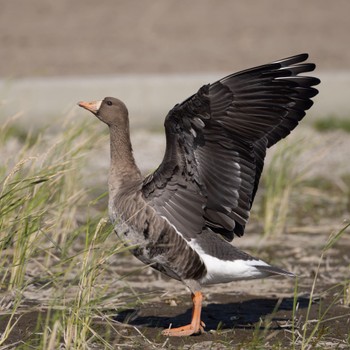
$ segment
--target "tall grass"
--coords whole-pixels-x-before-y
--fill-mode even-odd
[[[270,162],[264,171],[262,181],[262,185],[264,189],[262,204],[264,231],[264,236],[276,236],[282,234],[284,231],[290,206],[290,200],[291,194],[302,181],[305,170],[301,171],[299,166],[296,163],[299,156],[305,147],[303,142],[293,143],[282,141],[276,148],[275,152]]]
[[[106,276],[109,258],[124,249],[119,242],[109,239],[111,228],[104,219],[100,220],[101,214],[96,215],[83,173],[87,156],[92,147],[97,148],[102,137],[90,125],[89,121],[79,125],[67,120],[63,125],[61,132],[49,135],[48,130],[43,130],[34,136],[30,134],[20,143],[13,139],[15,123],[5,123],[0,132],[0,145],[2,161],[0,165],[0,304],[3,330],[0,335],[0,345],[9,344],[24,305],[30,299],[38,316],[37,325],[30,325],[33,332],[16,347],[26,348],[30,345],[40,349],[56,349],[63,345],[67,348],[84,349],[93,341],[103,341],[91,326],[92,319],[100,312],[101,300],[117,297],[118,289],[113,294],[108,291],[108,278],[104,282],[101,276]],[[15,149],[9,150],[14,143]],[[118,305],[118,300],[113,304]]]
[[[327,321],[327,317],[329,312],[334,305],[339,302],[341,295],[336,295],[333,299],[331,303],[324,308],[319,310],[319,315],[315,323],[311,321],[310,316],[313,301],[316,291],[316,287],[320,271],[321,265],[327,253],[341,238],[347,231],[350,226],[348,222],[341,229],[330,236],[323,249],[319,258],[309,297],[309,302],[306,313],[305,320],[302,327],[301,339],[299,339],[298,346],[301,350],[306,350],[312,348],[313,344],[317,344],[322,342],[322,337],[328,334],[326,332],[322,332],[321,329],[322,325]],[[292,326],[293,334],[293,349],[296,348],[295,326],[294,324],[296,311],[293,310],[293,328]],[[293,307],[296,308],[297,300],[297,282],[296,284]],[[328,293],[333,289],[338,289],[339,285],[335,285],[325,292]],[[345,279],[342,283],[344,286],[344,290],[346,290],[348,281]],[[344,322],[348,316],[348,315],[344,312]],[[342,316],[338,316],[340,319]]]
[[[80,175],[78,170],[81,159],[80,151],[90,143],[88,139],[83,141],[80,137],[86,127],[68,128],[60,138],[53,138],[52,142],[42,140],[42,136],[38,136],[37,141],[31,147],[27,139],[23,146],[11,155],[5,164],[13,164],[12,168],[1,167],[2,179],[0,197],[0,229],[2,233],[0,244],[3,257],[1,267],[6,268],[2,286],[9,290],[21,288],[24,284],[28,261],[33,257],[46,257],[41,263],[43,268],[49,268],[54,252],[62,250],[67,240],[68,232],[73,232],[78,226],[72,210],[85,199],[83,189],[75,186],[79,181]],[[7,129],[0,131],[6,135]]]

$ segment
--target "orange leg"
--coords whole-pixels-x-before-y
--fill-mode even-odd
[[[204,333],[204,329],[205,325],[201,320],[201,314],[202,302],[203,298],[202,293],[198,291],[193,294],[192,295],[193,306],[192,313],[192,319],[190,324],[188,325],[176,328],[172,328],[166,329],[162,331],[162,335],[169,336],[188,336],[190,335]]]

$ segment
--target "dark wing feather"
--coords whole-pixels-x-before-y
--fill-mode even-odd
[[[203,214],[206,201],[206,197],[204,189],[198,176],[197,164],[192,149],[192,145],[197,142],[197,138],[191,133],[188,127],[186,117],[175,122],[169,114],[165,121],[166,139],[167,141],[166,150],[163,161],[154,173],[145,178],[142,190],[145,198],[149,203],[161,215],[167,218],[172,225],[188,239],[200,233],[205,225]]]
[[[297,74],[313,71],[316,65],[310,63],[302,63],[308,58],[307,54],[301,54],[265,65],[232,74],[210,85],[205,85],[194,95],[172,109],[166,118],[165,125],[167,141],[166,151],[162,164],[154,173],[145,179],[143,189],[144,196],[158,212],[166,217],[185,236],[189,238],[201,232],[204,227],[208,227],[231,241],[234,234],[241,236],[244,231],[263,167],[266,149],[288,135],[305,115],[305,111],[312,106],[312,99],[318,92],[313,86],[320,82],[317,78],[301,76]]]

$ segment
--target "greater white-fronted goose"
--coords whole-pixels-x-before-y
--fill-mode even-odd
[[[302,54],[232,74],[212,84],[205,85],[195,94],[173,108],[165,118],[166,150],[162,164],[150,175],[143,179],[134,160],[129,132],[128,110],[121,100],[109,97],[97,102],[79,102],[80,106],[90,111],[109,126],[111,162],[109,178],[109,215],[118,235],[132,247],[133,254],[143,262],[171,277],[183,282],[191,291],[193,303],[193,316],[190,324],[182,327],[163,330],[163,334],[169,336],[184,336],[203,332],[205,326],[201,319],[202,292],[200,286],[237,280],[261,278],[273,275],[294,276],[289,272],[270,265],[239,250],[229,243],[234,237],[243,235],[263,167],[266,150],[291,132],[313,104],[311,100],[318,92],[313,86],[319,84],[319,78],[298,75],[315,70],[315,64],[305,62],[308,54]]]

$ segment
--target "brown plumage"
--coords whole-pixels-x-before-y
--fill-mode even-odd
[[[257,189],[263,166],[266,149],[290,133],[298,124],[312,104],[311,100],[318,92],[313,86],[320,82],[317,78],[298,75],[315,69],[315,64],[303,62],[308,58],[307,54],[302,54],[230,75],[212,84],[205,85],[195,94],[173,108],[165,118],[166,150],[163,161],[154,173],[143,179],[133,157],[129,131],[128,110],[119,99],[108,97],[102,101],[78,104],[93,113],[110,128],[111,164],[109,178],[109,213],[118,235],[134,248],[133,253],[139,259],[171,277],[184,282],[191,289],[194,307],[191,325],[165,330],[164,335],[181,336],[203,332],[204,324],[200,319],[202,294],[201,285],[264,277],[274,275],[294,275],[279,268],[272,266],[241,251],[230,244],[234,236],[242,236]]]

